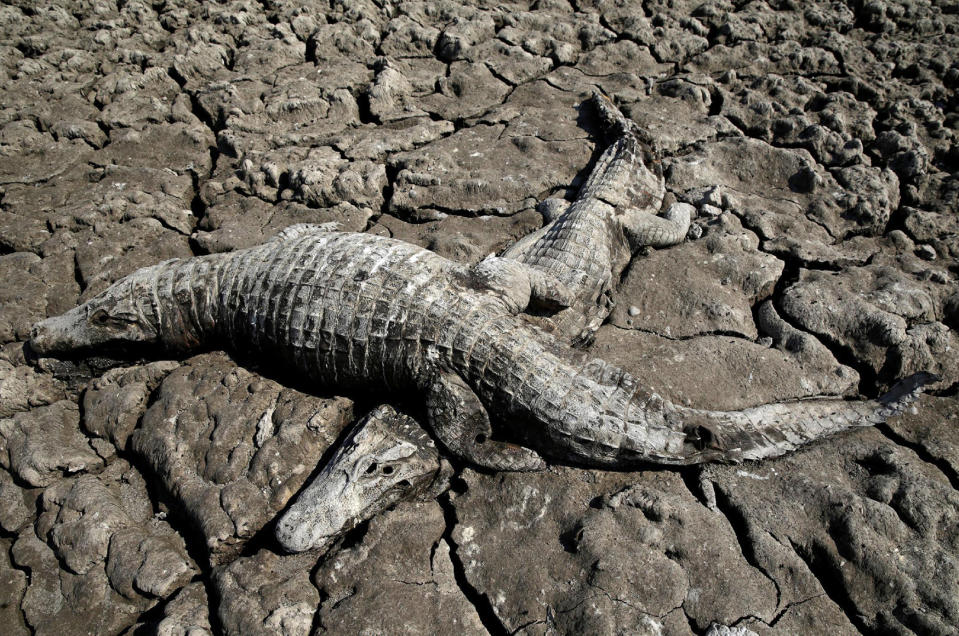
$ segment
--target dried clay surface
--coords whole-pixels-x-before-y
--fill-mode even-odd
[[[611,0],[524,2],[113,2],[5,2],[0,11],[0,631],[5,634],[302,634],[319,633],[610,634],[959,634],[959,74],[959,10],[942,0],[828,2]],[[187,358],[115,359],[108,350],[84,358],[36,359],[25,345],[33,323],[74,307],[140,267],[175,258],[232,251],[258,244],[293,223],[337,223],[338,229],[396,237],[470,266],[546,225],[556,199],[573,199],[605,146],[585,101],[596,88],[610,96],[656,147],[668,195],[693,214],[685,242],[640,250],[613,284],[611,310],[588,349],[678,405],[728,410],[816,395],[874,398],[911,373],[930,370],[940,378],[910,412],[877,427],[841,434],[775,460],[628,473],[551,463],[537,473],[495,473],[428,456],[443,481],[387,508],[323,549],[287,555],[273,536],[279,518],[351,428],[384,400],[368,391],[338,394],[260,360],[213,351]]]

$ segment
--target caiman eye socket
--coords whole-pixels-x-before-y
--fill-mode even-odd
[[[89,322],[99,327],[125,328],[137,321],[133,316],[126,315],[112,314],[103,309],[99,309],[89,316]]]
[[[90,321],[93,323],[101,326],[105,326],[111,322],[111,318],[109,314],[104,310],[100,309],[90,316]]]

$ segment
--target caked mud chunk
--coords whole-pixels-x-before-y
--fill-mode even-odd
[[[157,361],[140,366],[112,369],[93,381],[83,395],[83,425],[86,432],[112,442],[117,449],[126,450],[128,441],[148,406],[150,396],[165,376],[178,367],[179,363],[172,361]]]
[[[168,230],[158,220],[150,218],[140,218],[124,223],[108,223],[94,231],[87,230],[76,234],[79,243],[76,254],[77,271],[85,288],[80,299],[85,300],[98,294],[112,283],[142,267],[173,258],[186,258],[192,256],[188,238],[179,232]]]
[[[79,428],[79,410],[76,404],[67,400],[61,400],[50,405],[39,407],[29,411],[15,413],[12,417],[0,419],[0,467],[7,469],[20,480],[32,486],[48,486],[64,475],[99,468],[103,462]]]
[[[6,469],[0,469],[0,527],[5,531],[12,533],[19,531],[26,523],[33,521],[36,515],[36,500],[42,491],[38,488],[30,488],[16,483],[12,475]]]
[[[200,580],[187,584],[168,600],[163,607],[161,616],[153,615],[150,620],[139,622],[131,627],[129,633],[154,633],[158,636],[213,636],[209,615],[209,599],[204,585]]]
[[[218,620],[226,634],[239,636],[249,634],[279,634],[283,636],[305,636],[311,633],[315,613],[321,602],[320,592],[310,583],[310,571],[315,563],[315,555],[308,553],[282,556],[268,550],[261,550],[251,556],[243,556],[215,570],[213,574],[213,584],[219,597]]]
[[[427,114],[417,106],[414,96],[415,88],[410,81],[394,63],[387,59],[378,70],[375,78],[368,87],[366,92],[370,114],[380,122],[386,122],[414,117],[420,117]]]
[[[937,319],[941,311],[940,295],[944,286],[931,281],[921,281],[886,262],[878,261],[866,267],[851,267],[839,272],[801,270],[799,281],[785,290],[781,303],[782,313],[796,325],[825,339],[828,344],[843,347],[885,384],[916,371],[928,371],[940,375],[942,387],[954,383],[959,376],[959,367],[949,352],[959,346],[955,333]]]
[[[468,491],[454,498],[458,523],[451,535],[471,586],[489,597],[494,611],[508,629],[538,623],[532,633],[548,633],[548,626],[563,632],[608,633],[627,628],[640,634],[691,633],[686,615],[698,631],[714,620],[732,622],[745,613],[771,618],[776,606],[776,587],[740,554],[732,527],[722,515],[703,506],[686,488],[678,474],[648,474],[585,473],[565,468],[517,479],[517,475],[483,475],[467,472]],[[494,515],[483,504],[498,500],[498,510]],[[677,632],[677,617],[685,628]]]
[[[152,123],[175,121],[191,124],[198,124],[200,120],[192,113],[189,97],[183,94],[177,84],[165,69],[155,66],[141,70],[136,67],[122,67],[97,78],[94,85],[95,101],[102,109],[99,114],[99,123],[109,129],[130,128],[141,129]]]
[[[222,563],[235,557],[245,543],[279,512],[302,485],[333,441],[352,418],[352,402],[343,398],[325,399],[303,394],[239,368],[222,353],[198,356],[166,377],[159,387],[155,399],[132,436],[132,450],[146,462],[204,540],[211,563]]]
[[[339,231],[362,231],[373,214],[369,207],[360,207],[344,202],[331,207],[313,208],[297,202],[288,201],[272,204],[255,197],[244,196],[235,191],[222,192],[220,184],[210,182],[208,191],[212,197],[212,203],[192,238],[200,248],[206,252],[213,253],[237,250],[260,244],[287,226],[299,223],[336,223]]]
[[[452,121],[480,115],[500,103],[510,92],[510,85],[497,78],[486,64],[463,61],[456,61],[451,64],[448,76],[441,78],[437,81],[437,92],[423,97],[417,100],[417,105],[424,110],[440,118]]]
[[[183,539],[164,521],[154,516],[143,478],[122,460],[116,460],[102,473],[63,480],[46,490],[41,500],[41,513],[36,523],[21,530],[11,551],[13,563],[31,574],[21,606],[26,622],[35,633],[48,634],[62,633],[63,624],[79,630],[101,633],[117,633],[135,622],[139,615],[189,581],[197,567],[187,555]]]
[[[4,142],[0,147],[0,183],[29,185],[41,183],[56,177],[74,166],[81,165],[93,156],[94,152],[82,139],[66,139],[55,141],[52,135],[38,132],[32,122],[14,121],[0,124],[0,133]]]
[[[712,98],[707,87],[700,84],[700,78],[694,78],[690,81],[675,81],[658,87],[659,94],[655,94],[624,107],[624,111],[652,136],[659,151],[672,153],[694,144],[724,136],[738,136],[739,132],[733,124],[723,116],[711,115]]]
[[[720,74],[730,69],[742,69],[744,74],[764,76],[773,73],[782,75],[799,74],[805,75],[820,74],[841,75],[841,65],[835,54],[828,50],[814,46],[804,46],[797,41],[787,40],[773,43],[744,40],[733,44],[718,44],[700,52],[689,60],[688,67],[700,72]]]
[[[193,187],[191,171],[187,169],[180,173],[175,173],[162,163],[143,155],[143,146],[125,158],[128,163],[121,165],[115,163],[118,157],[105,155],[99,158],[105,165],[77,167],[39,186],[9,188],[5,200],[12,213],[9,217],[11,224],[21,224],[22,228],[10,234],[12,240],[23,244],[31,251],[48,256],[69,247],[76,247],[77,241],[68,239],[63,233],[79,233],[88,228],[101,229],[110,222],[120,223],[142,218],[153,218],[172,230],[185,234],[190,232],[196,220],[190,208]],[[43,233],[30,230],[39,222],[44,228]],[[78,189],[78,180],[84,185]]]
[[[490,254],[497,253],[520,238],[539,228],[542,224],[542,215],[532,210],[527,210],[508,217],[486,216],[468,219],[455,215],[445,215],[438,220],[421,223],[409,223],[388,215],[379,216],[376,228],[388,232],[390,236],[425,247],[451,260],[473,264]]]
[[[412,150],[454,132],[454,125],[446,120],[435,121],[426,116],[417,116],[389,122],[384,124],[354,128],[337,136],[333,144],[339,150],[349,159],[366,159],[375,161],[382,160],[389,154]]]
[[[20,607],[27,585],[27,574],[21,570],[14,568],[11,562],[10,556],[11,540],[3,538],[0,542],[0,625],[4,626],[5,632],[11,636],[25,636],[31,633],[25,623]]]
[[[0,275],[4,282],[0,292],[0,343],[27,339],[33,323],[47,316],[61,313],[76,303],[79,288],[73,274],[73,252],[66,252],[43,259],[31,252],[15,252],[10,254],[0,255]],[[24,396],[18,399],[28,399]]]
[[[218,146],[230,156],[242,159],[249,153],[267,151],[278,147],[326,145],[331,135],[345,131],[360,123],[358,105],[354,94],[367,86],[373,75],[364,65],[352,64],[348,69],[308,63],[284,67],[265,79],[255,75],[241,82],[213,84],[199,96],[200,102],[210,116],[223,121],[223,128],[217,136]]]
[[[517,86],[510,94],[508,99],[477,118],[476,124],[507,124],[502,136],[509,137],[531,136],[547,141],[586,139],[593,133],[598,137],[601,132],[590,108],[576,109],[582,101],[579,95],[572,91],[561,90],[547,80],[536,80]],[[590,87],[584,83],[582,89],[585,93]]]
[[[797,602],[824,592],[846,607],[846,617],[859,631],[950,633],[959,609],[959,567],[953,547],[958,498],[945,475],[934,465],[923,461],[909,449],[890,443],[876,430],[862,430],[774,461],[738,469],[718,466],[706,468],[707,479],[713,482],[717,502],[731,517],[741,519],[741,537],[757,565],[773,578],[784,595],[780,603]]]
[[[343,202],[348,202],[356,206],[379,209],[383,201],[383,190],[386,185],[386,174],[383,166],[367,160],[347,161],[331,147],[307,148],[291,147],[261,152],[251,152],[245,156],[236,172],[246,187],[247,191],[269,201],[288,198],[311,207],[331,207]]]
[[[100,162],[125,166],[163,170],[177,174],[208,174],[212,166],[210,151],[215,145],[214,135],[209,128],[198,122],[148,126],[141,129],[118,129],[110,132],[110,145],[98,152],[97,158]]]
[[[46,541],[63,565],[74,574],[85,575],[95,568],[103,568],[113,589],[131,600],[138,596],[164,598],[187,582],[195,572],[195,566],[187,555],[183,539],[166,523],[154,515],[144,479],[123,460],[116,460],[102,473],[63,480],[46,489],[41,499],[42,510],[35,525],[37,536]]]
[[[799,360],[785,352],[739,337],[711,335],[676,340],[655,334],[604,326],[598,331],[592,352],[640,377],[655,378],[655,383],[650,383],[657,392],[676,403],[701,408],[732,410],[775,401],[822,394],[843,394],[852,389],[855,376],[851,370],[841,371],[838,363],[812,364]]]
[[[5,360],[0,360],[0,417],[9,417],[16,412],[25,411],[38,406],[49,405],[66,397],[65,387],[57,380],[50,375],[39,373],[32,367],[21,365],[15,365]]]
[[[245,33],[240,46],[234,54],[232,71],[245,76],[259,77],[275,69],[292,65],[304,61],[306,54],[306,44],[299,39],[287,23],[280,22],[274,25],[265,25],[253,34]]]
[[[755,234],[743,228],[738,219],[727,213],[706,226],[708,233],[700,239],[653,252],[628,270],[614,298],[615,303],[611,321],[615,326],[656,332],[667,337],[680,338],[713,332],[737,333],[751,339],[758,337],[750,308],[770,294],[783,269],[782,261],[758,250],[758,240]]]
[[[394,158],[393,166],[398,172],[389,206],[391,213],[402,218],[429,218],[439,212],[476,216],[482,214],[509,215],[534,204],[539,194],[569,184],[579,169],[588,159],[588,148],[585,140],[565,141],[544,141],[535,136],[503,138],[504,125],[477,125],[436,141],[413,152],[401,153]]]
[[[756,321],[759,332],[762,336],[771,340],[772,346],[794,358],[804,370],[819,371],[810,378],[818,388],[817,393],[846,393],[857,390],[860,378],[859,374],[850,367],[839,363],[830,349],[812,334],[797,328],[782,318],[772,300],[766,300],[756,309]]]
[[[318,611],[323,633],[402,633],[425,634],[456,631],[466,634],[486,634],[475,608],[470,604],[455,578],[451,544],[443,535],[445,530],[444,513],[436,502],[415,504],[406,503],[371,520],[368,530],[359,544],[339,552],[318,568],[312,576],[313,583],[321,590],[324,600]],[[402,612],[391,611],[396,607],[404,607]]]
[[[900,437],[903,444],[915,450],[920,457],[935,464],[950,478],[954,486],[959,480],[959,440],[956,435],[956,430],[959,425],[959,400],[955,397],[939,397],[927,396],[914,412],[909,412],[891,422],[889,427],[895,435]]]

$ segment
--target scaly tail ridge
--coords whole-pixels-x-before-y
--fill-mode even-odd
[[[705,411],[678,407],[675,416],[681,421],[690,440],[702,452],[690,458],[691,462],[712,461],[736,462],[778,456],[811,442],[850,428],[876,425],[903,411],[918,398],[924,386],[936,381],[937,377],[928,373],[917,373],[900,381],[887,393],[876,400],[848,401],[840,399],[818,398],[771,404],[730,412]]]

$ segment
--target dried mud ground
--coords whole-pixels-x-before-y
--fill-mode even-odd
[[[0,463],[0,632],[49,634],[464,633],[701,634],[714,622],[766,634],[956,634],[959,621],[959,290],[958,6],[954,0],[836,2],[610,1],[348,3],[66,1],[5,3],[0,9]],[[699,210],[686,243],[637,255],[622,279],[615,312],[592,348],[676,402],[724,410],[819,393],[874,397],[908,373],[927,369],[942,377],[913,412],[879,427],[838,436],[778,460],[698,469],[616,473],[555,466],[540,474],[487,474],[460,467],[450,491],[433,501],[403,503],[357,528],[328,554],[283,555],[271,536],[271,523],[349,423],[378,403],[375,395],[336,396],[218,351],[175,361],[34,360],[24,346],[31,323],[70,308],[136,268],[170,258],[249,247],[291,223],[337,221],[343,228],[399,237],[463,261],[474,261],[542,225],[537,200],[573,195],[603,145],[583,99],[598,85],[657,140],[670,192]]]

